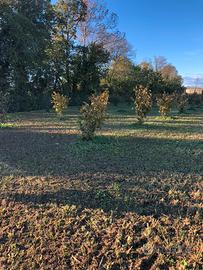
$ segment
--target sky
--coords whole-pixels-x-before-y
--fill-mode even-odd
[[[111,11],[116,13],[119,17],[119,30],[126,33],[126,37],[133,48],[133,60],[137,63],[142,61],[151,59],[155,56],[163,56],[167,58],[168,62],[174,65],[177,69],[179,73],[184,79],[184,84],[187,86],[203,86],[203,0],[104,0]]]
[[[134,50],[133,59],[137,62],[158,56],[162,56],[166,57],[169,63],[173,64],[184,78],[185,85],[196,85],[203,86],[203,0],[105,0],[109,9],[117,13],[119,17],[119,29],[126,33],[127,38]]]

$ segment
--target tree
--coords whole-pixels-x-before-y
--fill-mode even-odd
[[[152,70],[153,68],[152,64],[150,62],[146,61],[142,61],[139,65],[139,67],[143,70]]]
[[[91,0],[58,0],[55,4],[51,4],[49,0],[26,0],[22,1],[14,0],[1,0],[0,7],[0,90],[6,93],[9,92],[11,97],[9,107],[14,111],[46,108],[52,105],[50,98],[52,92],[57,89],[61,94],[73,97],[72,102],[85,99],[94,92],[99,92],[101,87],[100,82],[105,75],[111,60],[117,56],[128,54],[128,44],[123,33],[120,33],[117,28],[117,15],[109,11],[101,1]],[[78,36],[80,32],[80,43]]]
[[[82,0],[58,0],[54,7],[54,22],[51,40],[51,44],[48,50],[50,60],[51,72],[53,75],[54,84],[53,87],[55,89],[60,89],[61,92],[66,95],[69,95],[71,91],[72,81],[73,68],[72,63],[74,48],[74,42],[76,38],[77,29],[79,24],[84,18],[86,10],[86,6]]]
[[[84,0],[87,7],[87,11],[84,20],[80,23],[79,40],[82,46],[87,46],[92,43],[101,44],[105,50],[109,52],[111,59],[121,56],[127,56],[131,48],[129,44],[126,39],[125,34],[120,32],[117,27],[118,16],[114,13],[110,12],[110,11],[105,5],[103,1],[93,0]]]
[[[137,116],[139,124],[142,124],[147,115],[150,111],[152,106],[152,98],[151,91],[147,88],[141,85],[140,85],[135,88],[135,99],[134,104],[135,102],[135,107],[137,114]]]
[[[127,59],[129,58],[122,56],[120,56],[113,60],[106,77],[106,83],[108,87],[110,92],[110,96],[111,100],[115,103],[120,99],[120,101],[130,101],[132,96],[133,96],[134,80],[135,76],[134,71],[134,66],[130,59]]]
[[[172,65],[167,62],[166,58],[159,56],[160,57],[155,57],[154,62],[154,68],[155,72],[160,74],[162,79],[162,83],[161,90],[162,88],[162,93],[167,92],[165,93],[171,94],[177,92],[182,93],[184,89],[183,85],[183,80],[181,76],[178,73],[177,69]]]
[[[89,103],[85,103],[81,108],[80,113],[81,111],[81,116],[79,119],[79,123],[80,129],[82,133],[82,139],[85,140],[90,140],[92,139],[97,128],[100,128],[106,117],[106,110],[109,96],[107,91],[104,92],[98,95],[93,95],[90,97],[90,101]]]
[[[51,72],[54,82],[53,89],[59,89],[61,93],[71,96],[71,102],[80,103],[88,98],[92,94],[99,91],[100,87],[99,83],[102,76],[104,76],[109,60],[109,52],[105,49],[101,43],[91,41],[90,39],[86,42],[86,37],[83,37],[83,43],[78,44],[77,36],[79,32],[83,33],[85,36],[85,30],[82,32],[78,30],[82,28],[83,25],[89,24],[86,21],[88,17],[87,6],[88,1],[65,1],[59,0],[54,7],[55,15],[55,22],[51,45],[48,51],[50,60]]]
[[[157,98],[157,104],[159,108],[159,113],[160,111],[161,116],[166,117],[168,116],[171,110],[172,105],[174,100],[174,95],[170,95],[166,93],[164,93],[160,95]]]
[[[76,103],[81,103],[81,101],[86,101],[90,95],[98,93],[100,90],[100,81],[103,76],[104,78],[107,68],[107,64],[109,60],[109,53],[103,49],[102,45],[93,43],[86,47],[84,46],[77,46],[76,51],[73,61],[74,69],[73,74],[73,96]]]
[[[177,94],[176,97],[176,101],[178,110],[181,115],[182,112],[183,114],[185,110],[188,105],[188,99],[187,94],[183,93],[181,94]]]
[[[52,95],[52,100],[53,108],[58,116],[61,118],[64,112],[64,111],[68,106],[70,99],[68,97],[64,96],[57,92],[53,92]]]
[[[167,64],[167,59],[165,57],[161,56],[155,56],[154,59],[154,68],[155,72],[160,72]]]
[[[51,93],[57,89],[62,95],[71,96],[71,103],[80,103],[94,93],[99,93],[102,88],[109,90],[110,98],[115,104],[119,101],[125,101],[130,102],[133,97],[133,89],[137,86],[141,85],[151,90],[153,97],[160,93],[183,92],[182,79],[174,66],[168,63],[164,57],[156,57],[153,62],[143,62],[136,66],[129,58],[130,47],[126,39],[125,34],[120,32],[117,27],[118,23],[118,16],[107,8],[102,0],[58,0],[52,5],[50,0],[0,0],[0,91],[10,94],[8,107],[14,111],[46,108],[51,106]]]
[[[155,97],[160,94],[166,93],[171,94],[177,92],[182,93],[184,88],[182,84],[183,84],[183,82],[182,78],[178,73],[175,67],[167,62],[167,60],[163,57],[155,57],[154,61],[144,61],[135,67],[135,83],[138,87],[138,85],[142,85],[149,88],[151,90],[153,97]]]
[[[142,62],[141,64],[136,66],[134,71],[135,73],[135,86],[137,86],[141,85],[151,90],[152,96],[155,96],[162,91],[162,81],[163,81],[160,73],[154,71],[152,66],[151,63],[147,62]]]
[[[47,29],[47,23],[45,17],[47,13],[46,9],[48,5],[48,1],[38,1],[38,5],[35,1],[13,1],[15,0],[7,1],[3,0],[0,4],[0,37],[1,41],[0,52],[2,56],[0,62],[1,76],[0,80],[3,91],[9,91],[11,95],[11,99],[14,103],[10,105],[16,110],[22,110],[30,108],[28,104],[32,97],[32,79],[38,68],[42,64],[44,52],[49,35]]]

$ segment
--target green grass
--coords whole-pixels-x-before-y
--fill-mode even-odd
[[[143,125],[138,125],[133,111],[130,106],[110,107],[108,118],[102,129],[98,131],[93,141],[85,142],[81,140],[77,122],[78,108],[69,108],[61,121],[53,113],[37,112],[10,114],[8,125],[11,129],[0,129],[0,226],[0,253],[1,269],[142,269],[202,269],[201,254],[202,242],[200,236],[202,224],[202,192],[203,184],[202,177],[203,135],[203,112],[201,108],[179,116],[174,110],[170,118],[161,118],[155,109]]]
[[[10,128],[15,127],[15,124],[11,123],[0,123],[0,129],[3,128],[1,129],[6,128]]]

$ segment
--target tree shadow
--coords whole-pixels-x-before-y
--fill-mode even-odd
[[[126,174],[131,173],[135,173],[144,171],[149,172],[159,172],[166,171],[174,173],[200,173],[201,169],[201,153],[202,146],[200,141],[190,140],[177,140],[161,138],[134,137],[130,136],[128,137],[98,136],[91,142],[84,142],[80,140],[78,135],[65,133],[51,133],[34,131],[19,129],[13,130],[0,130],[0,160],[22,171],[27,175],[40,175],[45,176],[49,175],[56,176],[63,176],[78,173],[94,173],[101,172]],[[158,129],[161,127],[153,127]]]
[[[143,200],[143,202],[137,201],[136,198],[131,197],[126,191],[121,193],[120,195],[113,195],[107,190],[98,190],[92,189],[84,191],[84,190],[67,189],[61,188],[58,192],[37,193],[9,193],[2,195],[2,193],[0,197],[6,199],[10,201],[18,202],[35,206],[44,205],[55,204],[59,206],[62,205],[74,205],[78,207],[82,210],[87,208],[90,209],[102,209],[104,212],[109,213],[113,211],[117,216],[121,216],[127,212],[133,212],[140,215],[151,216],[158,218],[161,216],[166,215],[176,218],[180,216],[185,217],[189,215],[193,215],[197,212],[198,208],[195,206],[191,207],[180,205],[182,204],[173,205],[168,202],[152,201],[147,200]]]
[[[23,176],[36,176],[53,178],[56,182],[62,178],[64,182],[56,183],[57,189],[46,190],[43,185],[39,188],[29,189],[29,185],[25,187],[24,191],[14,187],[10,190],[0,192],[1,197],[16,201],[35,205],[52,203],[76,205],[82,208],[100,208],[107,212],[114,211],[120,214],[129,211],[144,215],[152,215],[157,217],[164,214],[175,216],[186,216],[190,213],[194,213],[198,208],[185,206],[180,204],[173,205],[167,200],[162,201],[161,198],[168,195],[169,188],[173,187],[174,182],[171,182],[175,175],[180,178],[188,174],[193,176],[200,175],[202,171],[201,165],[202,158],[201,154],[202,144],[194,140],[178,140],[158,138],[151,138],[124,136],[119,137],[107,136],[98,136],[91,142],[82,142],[76,134],[51,133],[41,132],[34,130],[16,129],[0,131],[0,160],[6,163],[8,167],[15,168],[22,172]],[[123,186],[127,186],[119,192],[113,191],[108,188],[113,182],[124,181]],[[77,188],[71,186],[74,181],[79,183]],[[97,185],[98,180],[102,183],[101,186]],[[165,181],[169,175],[172,176],[169,180]],[[20,176],[22,174],[17,171],[16,175]],[[90,181],[88,188],[84,187]],[[131,192],[131,186],[136,190]],[[5,175],[10,175],[7,171]],[[0,172],[1,177],[4,174]],[[74,179],[70,178],[74,175]],[[65,184],[69,181],[69,185]]]

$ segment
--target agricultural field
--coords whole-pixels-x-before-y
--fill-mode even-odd
[[[200,270],[203,266],[202,256],[203,244],[201,237],[203,233],[202,219],[203,201],[203,112],[201,108],[179,115],[174,112],[171,118],[161,118],[155,110],[143,125],[138,125],[135,114],[130,106],[111,107],[108,111],[108,119],[92,141],[82,141],[79,134],[78,123],[79,108],[73,107],[68,109],[61,121],[54,114],[41,111],[8,115],[8,123],[0,126],[0,269],[5,270],[28,269],[87,270],[120,270],[191,269]]]

